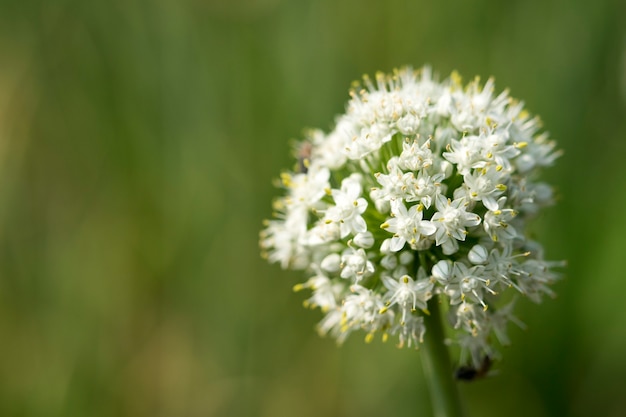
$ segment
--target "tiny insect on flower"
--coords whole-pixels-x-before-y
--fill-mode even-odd
[[[455,372],[455,377],[457,380],[464,381],[468,382],[483,378],[487,376],[492,366],[492,362],[491,358],[486,354],[478,367],[470,366],[472,365],[465,365],[458,368]]]

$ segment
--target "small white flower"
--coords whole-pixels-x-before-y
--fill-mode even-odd
[[[482,141],[479,136],[470,136],[464,137],[460,140],[452,140],[448,147],[448,152],[443,152],[443,157],[456,166],[458,172],[462,175],[469,173],[472,169],[483,168],[487,163],[483,155]]]
[[[388,327],[394,318],[393,312],[389,311],[380,313],[383,303],[382,299],[379,294],[367,288],[354,284],[351,288],[351,293],[345,297],[343,305],[340,307],[342,314],[341,324],[340,332],[346,333],[359,328],[365,330],[368,334],[372,334],[378,330]]]
[[[496,167],[501,167],[507,172],[511,170],[511,165],[510,161],[521,153],[519,144],[515,144],[511,142],[508,130],[499,129],[484,137],[484,150],[486,158],[494,162]]]
[[[408,113],[396,120],[396,126],[400,133],[404,135],[413,135],[418,133],[420,125],[420,117],[416,114],[412,113]]]
[[[437,246],[442,246],[444,254],[449,255],[455,253],[458,249],[458,241],[464,241],[467,234],[466,228],[478,225],[481,221],[480,216],[474,213],[469,213],[465,211],[466,203],[464,199],[457,199],[453,201],[446,199],[443,195],[438,195],[436,199],[436,207],[438,211],[432,216],[432,223],[436,226],[435,238]]]
[[[387,270],[390,271],[394,270],[398,265],[398,257],[393,254],[388,254],[384,256],[383,256],[380,261],[381,266]]]
[[[518,213],[514,210],[509,208],[505,208],[507,199],[503,197],[498,200],[495,207],[487,212],[484,217],[484,222],[483,226],[486,233],[490,236],[493,241],[509,241],[514,239],[517,235],[516,229],[509,224]]]
[[[527,274],[521,266],[519,259],[527,257],[530,253],[528,252],[512,255],[513,250],[511,245],[506,245],[500,250],[495,248],[490,251],[487,262],[484,266],[484,276],[494,283],[494,288],[499,288],[503,289],[511,287],[516,289],[520,293],[524,294],[524,290],[516,283],[520,276]]]
[[[524,273],[520,274],[517,280],[517,284],[523,293],[533,301],[539,303],[544,295],[554,296],[554,292],[549,286],[558,279],[558,275],[551,270],[555,266],[565,267],[564,262],[548,262],[537,259],[527,259],[521,266]]]
[[[361,233],[367,231],[367,226],[365,221],[361,215],[366,210],[368,202],[365,199],[360,197],[362,189],[360,181],[360,175],[355,174],[343,180],[341,190],[332,190],[332,195],[336,205],[331,207],[326,212],[326,220],[332,222],[338,223],[340,230],[340,237],[343,238],[351,234]]]
[[[329,310],[324,317],[317,326],[318,333],[322,336],[324,336],[330,333],[337,341],[339,344],[343,343],[349,334],[349,328],[346,328],[345,331],[342,331],[342,322],[344,318],[343,313],[339,307]]]
[[[399,158],[398,163],[401,168],[412,171],[418,171],[423,169],[427,169],[433,165],[434,157],[430,149],[430,140],[428,140],[420,146],[418,145],[417,141],[410,142],[405,142],[403,145],[403,150]]]
[[[341,296],[344,289],[342,285],[335,283],[325,275],[320,272],[318,274],[312,277],[304,284],[299,284],[294,287],[295,292],[307,288],[313,290],[312,296],[304,302],[305,306],[313,308],[319,307],[323,311],[329,311],[329,310],[337,307],[337,299]]]
[[[399,257],[400,264],[404,265],[408,265],[413,263],[415,260],[415,253],[412,251],[404,251],[400,252]]]
[[[451,301],[454,304],[458,294],[460,302],[469,297],[475,303],[480,304],[484,309],[488,309],[484,301],[484,296],[485,292],[495,295],[495,291],[490,288],[491,281],[484,278],[483,270],[483,266],[478,266],[467,267],[463,262],[457,262],[454,264],[453,281],[455,283],[449,286]]]
[[[395,335],[398,334],[399,338],[398,348],[403,348],[405,345],[410,348],[413,344],[416,348],[423,342],[423,338],[426,331],[423,320],[423,317],[410,314],[402,322],[398,323],[391,329],[390,333]]]
[[[412,206],[407,210],[406,206],[400,200],[395,200],[391,202],[391,211],[394,216],[381,225],[381,228],[395,234],[391,239],[389,249],[392,252],[396,252],[402,249],[407,241],[411,247],[416,248],[424,237],[434,234],[436,230],[435,226],[429,221],[422,220],[423,215],[421,205],[416,205]]]
[[[518,170],[522,173],[528,172],[537,167],[552,165],[555,159],[559,157],[562,153],[561,151],[555,151],[556,142],[548,140],[546,135],[541,135],[533,140],[528,142],[524,152],[515,159],[515,163]]]
[[[306,232],[306,223],[297,216],[295,212],[291,216],[287,216],[284,221],[269,221],[266,228],[261,234],[261,239],[260,243],[262,247],[267,248],[265,254],[270,262],[276,262],[280,263],[282,268],[305,269],[308,265],[308,249],[298,243],[299,241]]]
[[[314,144],[311,157],[312,162],[332,169],[339,169],[346,163],[347,159],[344,150],[349,142],[349,138],[340,133],[343,126],[349,125],[349,122],[340,120],[335,131],[326,136],[320,131],[314,131],[312,143]]]
[[[375,241],[375,240],[372,233],[368,231],[364,232],[361,232],[356,234],[353,240],[353,243],[358,246],[367,249],[372,247]]]
[[[433,276],[440,284],[445,286],[450,280],[452,276],[453,268],[453,263],[449,260],[440,260],[433,266],[432,271]]]
[[[341,278],[351,279],[356,283],[369,276],[374,272],[375,268],[371,261],[368,260],[365,250],[361,248],[362,249],[349,249],[345,251],[341,258],[341,275],[340,273]]]
[[[468,191],[469,199],[476,201],[481,201],[488,210],[498,210],[498,205],[495,199],[504,192],[507,187],[501,182],[504,178],[505,173],[494,166],[489,169],[483,169],[475,170],[471,173],[464,174],[464,181]]]
[[[486,313],[483,308],[478,308],[474,303],[463,301],[457,307],[454,311],[455,312],[456,320],[454,327],[457,329],[461,328],[467,332],[473,335],[477,334],[486,327],[485,319]]]
[[[322,270],[332,273],[340,271],[341,257],[338,253],[331,253],[324,257],[320,264]]]
[[[329,186],[329,181],[330,171],[324,167],[310,169],[305,175],[303,173],[292,175],[287,174],[283,175],[283,181],[288,183],[291,192],[288,204],[301,205],[308,207],[314,207],[319,200],[325,195],[325,191]]]
[[[414,280],[407,275],[403,275],[399,280],[386,276],[382,276],[383,284],[389,290],[384,297],[385,303],[385,307],[383,307],[382,312],[386,311],[390,307],[396,304],[400,307],[402,314],[401,323],[406,321],[406,315],[415,312],[418,308],[421,310],[427,310],[426,303],[432,296],[433,283],[429,280],[424,278],[422,279]]]
[[[480,245],[474,245],[468,254],[468,260],[473,264],[477,265],[486,264],[489,254],[487,250],[484,246]]]
[[[442,191],[441,187],[444,176],[443,172],[432,176],[429,175],[423,171],[420,171],[417,177],[411,181],[404,199],[409,202],[419,201],[426,209],[430,208],[433,201]]]
[[[392,200],[401,199],[407,195],[407,190],[412,187],[415,177],[412,172],[405,173],[399,168],[397,158],[392,160],[388,164],[389,174],[376,173],[375,175],[377,182],[383,187],[380,189],[374,189],[376,192],[372,198],[390,201]]]
[[[309,246],[317,246],[330,243],[340,239],[340,224],[329,221],[319,221],[316,225],[309,229],[300,241]]]

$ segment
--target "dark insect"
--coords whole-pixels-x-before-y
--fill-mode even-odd
[[[488,374],[492,364],[491,358],[489,356],[485,356],[482,362],[479,367],[467,366],[462,366],[458,368],[455,372],[455,379],[462,381],[471,381],[485,377]]]
[[[310,142],[301,142],[298,146],[296,150],[296,154],[298,161],[297,172],[302,173],[307,173],[310,162],[311,155],[313,146]]]

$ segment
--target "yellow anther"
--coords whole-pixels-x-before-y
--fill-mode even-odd
[[[519,142],[514,144],[515,147],[519,149],[521,149],[525,148],[528,144],[528,142],[524,142]]]
[[[298,292],[304,289],[306,287],[302,284],[300,283],[293,286],[293,290],[294,292]]]
[[[410,278],[409,277],[405,275],[404,277],[403,275],[403,282],[406,284],[408,284],[410,280]]]
[[[365,337],[365,341],[366,343],[370,343],[372,342],[374,337],[374,333],[368,333]]]
[[[332,190],[329,188],[325,188],[324,191],[327,194],[325,195],[330,195],[328,196],[332,195]]]
[[[502,171],[503,167],[502,165],[497,165],[496,167],[496,171],[498,172]]]
[[[450,76],[451,82],[452,80],[453,85],[458,86],[456,87],[461,86],[462,82],[462,78],[458,71],[454,70],[451,74]]]
[[[430,316],[431,313],[430,312],[427,308],[423,308],[425,309],[422,309],[422,312],[427,315]]]
[[[380,307],[379,314],[383,314],[387,312],[388,310],[388,309],[386,306],[381,308]]]
[[[386,221],[384,224],[383,222],[380,226],[381,229],[386,229],[390,227],[390,226]]]
[[[386,332],[382,334],[382,341],[383,343],[388,341],[389,336],[388,335]]]
[[[505,191],[507,188],[508,187],[504,184],[500,184],[496,185],[496,188],[500,191]]]

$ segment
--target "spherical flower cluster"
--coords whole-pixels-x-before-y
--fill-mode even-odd
[[[320,309],[325,314],[318,329],[342,342],[351,333],[362,329],[368,342],[378,333],[384,340],[396,336],[400,346],[418,346],[426,331],[424,320],[429,300],[436,296],[447,305],[453,335],[466,359],[478,364],[485,355],[492,355],[494,339],[505,344],[507,322],[520,322],[512,313],[516,292],[538,303],[558,276],[552,269],[561,263],[544,261],[541,246],[526,236],[527,221],[553,200],[551,186],[536,180],[539,169],[551,165],[560,153],[545,133],[540,133],[539,121],[523,109],[523,103],[510,98],[506,91],[494,96],[492,79],[482,86],[477,79],[463,87],[456,72],[440,83],[427,67],[420,70],[402,69],[390,75],[378,74],[375,80],[366,78],[352,90],[346,113],[338,117],[334,130],[327,134],[313,129],[296,147],[295,169],[280,176],[285,195],[274,202],[274,219],[267,221],[259,242],[266,258],[286,268],[306,271],[308,279],[294,288],[313,291],[304,305]]]

